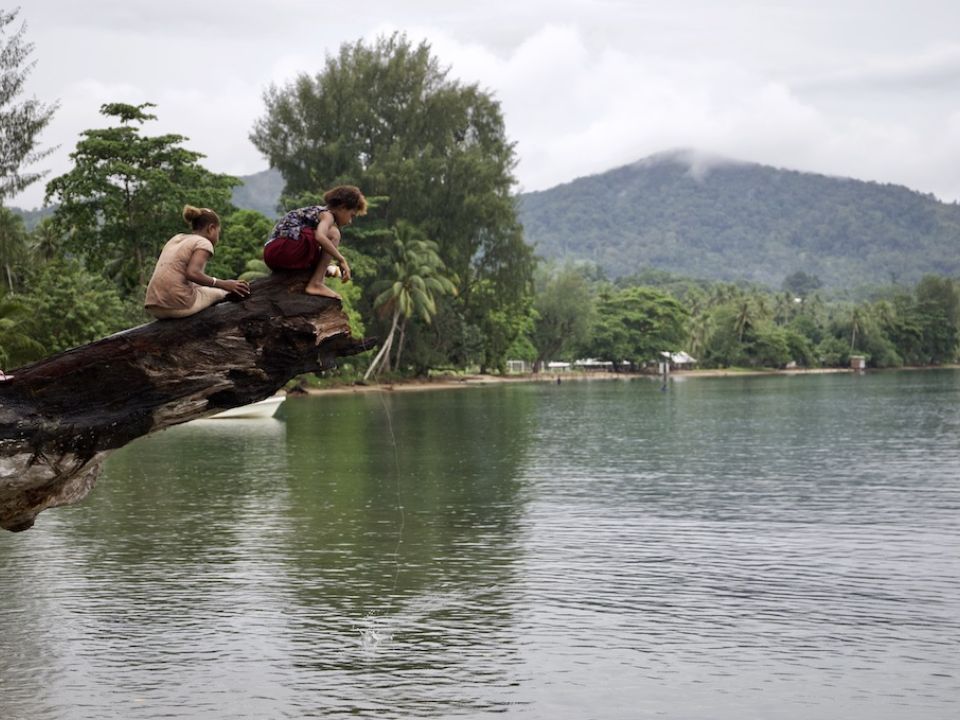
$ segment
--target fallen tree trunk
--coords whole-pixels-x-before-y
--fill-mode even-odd
[[[37,514],[46,508],[79,502],[92,489],[106,455],[134,439],[164,428],[266,398],[298,374],[333,368],[337,358],[369,350],[374,341],[352,338],[340,301],[303,294],[309,273],[279,273],[252,283],[252,296],[242,301],[221,303],[186,319],[156,321],[11,371],[12,380],[0,382],[0,527],[17,532],[32,527]]]

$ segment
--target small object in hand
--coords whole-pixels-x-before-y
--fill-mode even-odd
[[[330,264],[326,270],[326,276],[339,278],[342,277],[342,273],[341,269],[338,265],[334,264]]]

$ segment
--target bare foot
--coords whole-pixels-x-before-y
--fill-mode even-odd
[[[305,289],[305,293],[310,295],[333,298],[333,299],[342,300],[341,296],[329,288],[325,285],[316,285],[308,284]]]

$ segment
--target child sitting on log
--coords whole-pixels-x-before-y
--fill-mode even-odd
[[[206,263],[213,254],[220,237],[221,227],[219,216],[211,209],[186,205],[183,210],[183,217],[193,232],[177,234],[165,244],[147,288],[145,299],[145,310],[157,319],[187,317],[223,300],[230,292],[245,298],[251,293],[247,282],[236,280],[220,280],[205,273]]]
[[[307,294],[340,299],[340,295],[325,285],[327,274],[338,275],[343,282],[349,282],[351,275],[349,264],[338,249],[341,239],[340,228],[350,224],[356,216],[365,214],[367,209],[366,199],[356,186],[339,186],[324,194],[325,205],[311,206],[290,211],[277,223],[264,247],[263,259],[266,265],[273,270],[289,270],[312,269],[313,273],[304,290]],[[335,261],[339,267],[330,264]]]

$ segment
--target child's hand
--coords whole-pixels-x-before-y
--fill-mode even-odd
[[[340,264],[341,274],[341,282],[346,283],[350,282],[351,275],[351,271],[349,265],[345,260]]]
[[[220,280],[220,285],[222,288],[241,297],[248,297],[251,292],[248,283],[244,281],[234,280]]]

